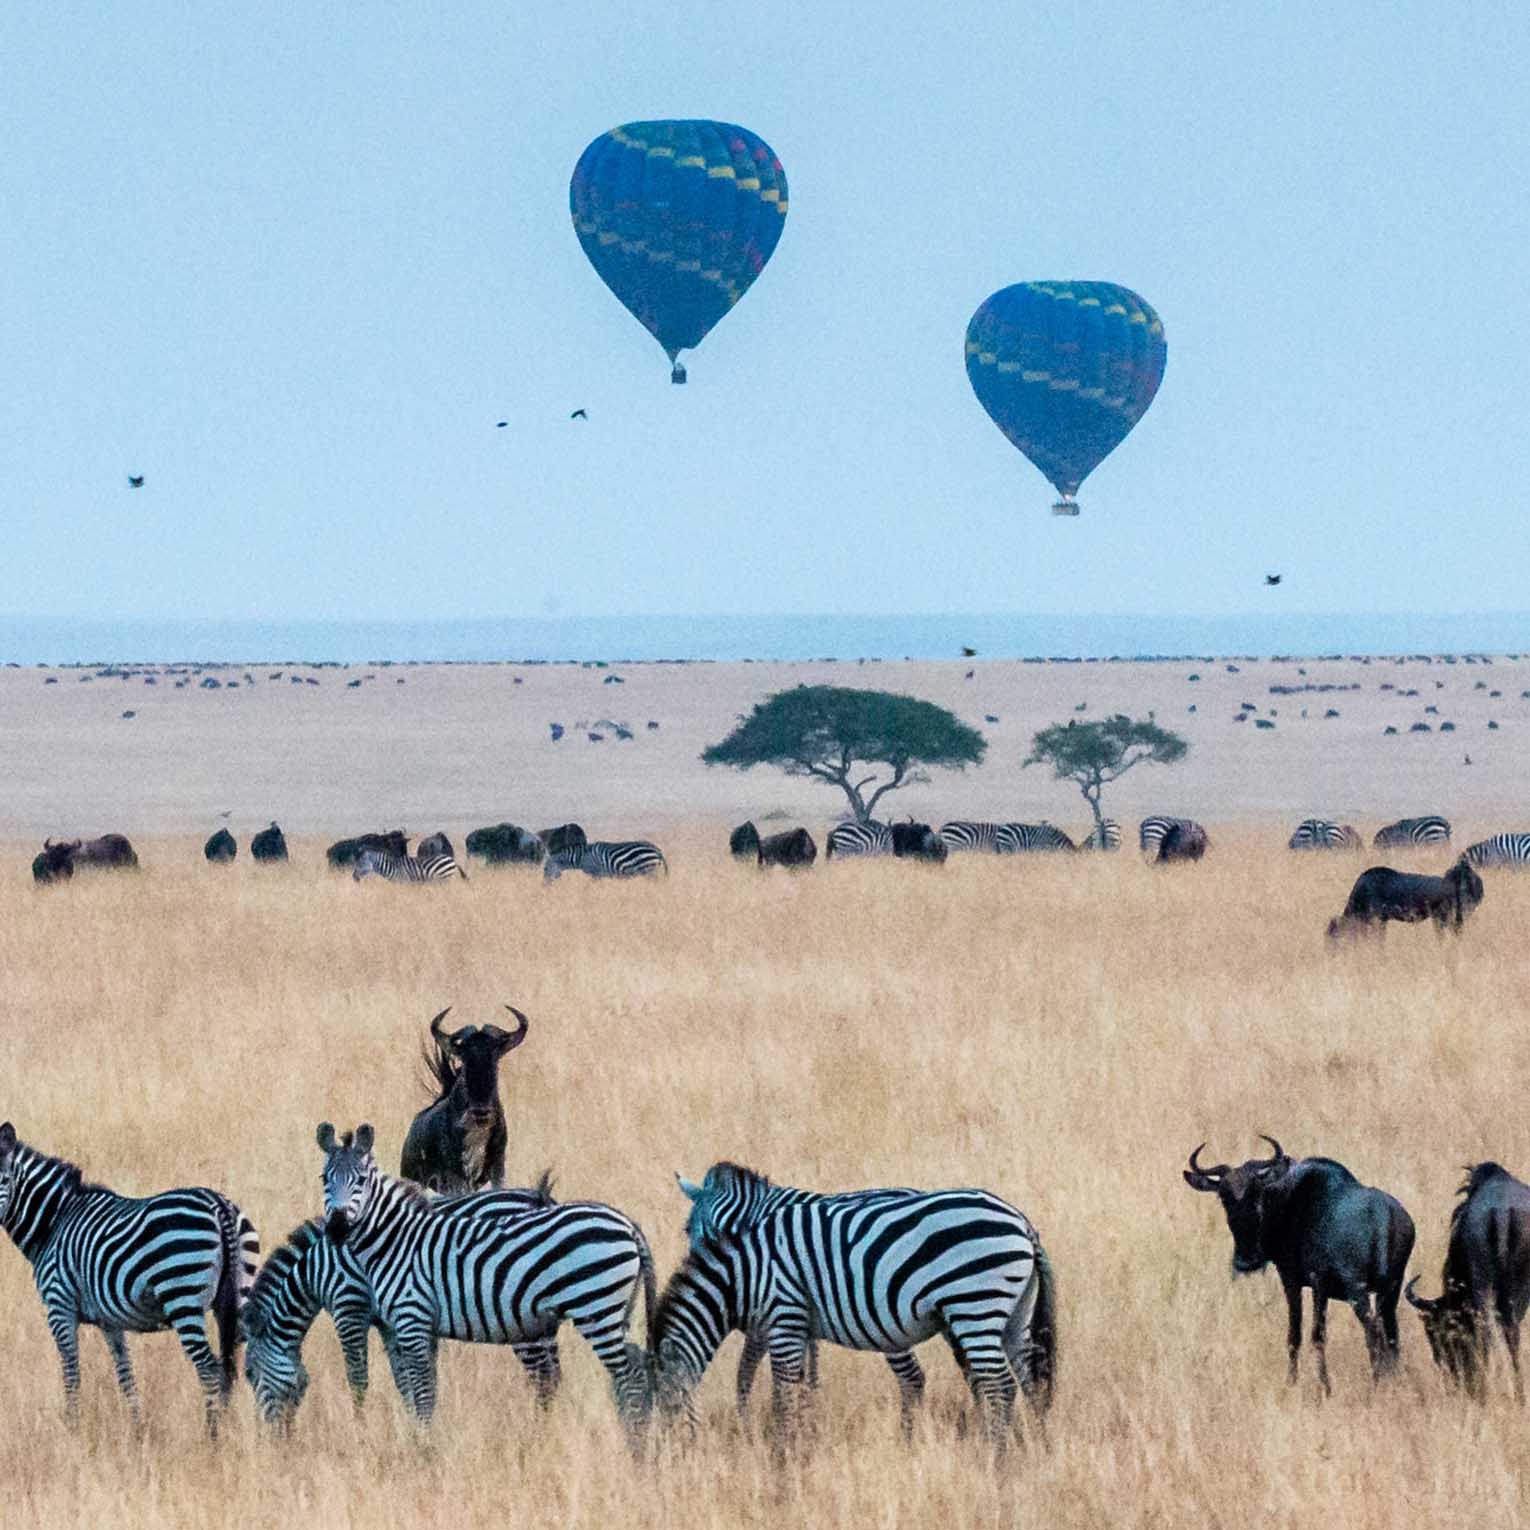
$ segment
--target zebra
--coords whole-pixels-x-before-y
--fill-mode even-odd
[[[1307,819],[1300,823],[1288,842],[1288,849],[1295,851],[1326,850],[1357,851],[1363,848],[1363,842],[1352,826],[1319,819]]]
[[[365,1274],[347,1249],[326,1237],[322,1217],[300,1224],[268,1258],[255,1280],[244,1309],[245,1370],[263,1420],[286,1428],[305,1397],[310,1378],[301,1358],[302,1344],[320,1311],[328,1310],[336,1330],[354,1406],[360,1413],[369,1385],[368,1337],[373,1326],[381,1331],[391,1364],[392,1348]],[[527,1190],[490,1190],[434,1200],[433,1209],[440,1215],[506,1220],[553,1205],[550,1175],[544,1174],[537,1187]],[[511,1346],[532,1378],[539,1404],[548,1405],[557,1391],[561,1375],[555,1334]]]
[[[611,842],[599,841],[581,845],[570,845],[545,859],[543,870],[544,881],[554,881],[566,871],[577,870],[595,878],[629,878],[667,873],[668,869],[664,856],[657,846],[646,840]]]
[[[379,1318],[392,1334],[391,1362],[396,1383],[410,1412],[424,1426],[435,1413],[437,1339],[510,1344],[550,1340],[566,1317],[592,1347],[611,1378],[617,1408],[634,1442],[649,1410],[648,1357],[627,1335],[640,1284],[651,1331],[655,1284],[652,1256],[639,1226],[611,1206],[576,1201],[525,1214],[506,1224],[438,1215],[418,1187],[379,1172],[373,1154],[374,1130],[365,1123],[338,1141],[332,1124],[323,1123],[315,1139],[326,1158],[323,1176],[326,1232],[337,1244],[345,1245],[366,1277]]]
[[[729,1166],[739,1208],[728,1231],[708,1229],[668,1283],[650,1324],[650,1354],[658,1402],[664,1415],[696,1421],[692,1394],[728,1331],[754,1333],[770,1352],[773,1380],[773,1411],[778,1426],[785,1424],[803,1372],[810,1335],[850,1348],[899,1355],[939,1333],[949,1341],[994,1438],[1008,1429],[1017,1380],[1038,1415],[1050,1404],[1055,1372],[1055,1281],[1033,1225],[1019,1211],[983,1189],[890,1192],[855,1197],[823,1197],[770,1208],[770,1182],[744,1168]]]
[[[1142,854],[1152,859],[1157,859],[1164,840],[1173,828],[1192,829],[1199,827],[1193,820],[1166,816],[1150,816],[1142,820],[1139,827],[1139,847]]]
[[[1036,823],[1006,823],[998,826],[995,848],[999,854],[1012,854],[1032,852],[1074,851],[1076,846],[1065,832],[1046,822]]]
[[[1425,815],[1417,818],[1406,818],[1388,825],[1377,831],[1373,839],[1373,848],[1409,848],[1437,845],[1449,845],[1453,829],[1447,819],[1439,815]]]
[[[1530,867],[1530,833],[1509,832],[1495,835],[1471,845],[1463,852],[1466,859],[1473,867],[1509,867],[1520,870]]]
[[[467,880],[466,875],[451,853],[416,856],[400,855],[366,848],[358,854],[353,871],[353,880],[359,881],[370,875],[377,875],[390,882],[417,884],[450,880],[454,876]]]
[[[942,824],[939,830],[940,837],[950,852],[977,852],[998,853],[996,841],[1001,825],[991,822],[957,820]]]
[[[177,1188],[137,1200],[85,1181],[78,1166],[21,1143],[11,1122],[0,1125],[0,1222],[31,1265],[62,1366],[68,1421],[77,1423],[79,1404],[78,1327],[83,1323],[101,1328],[113,1360],[118,1384],[137,1428],[142,1416],[125,1335],[173,1328],[202,1385],[208,1434],[216,1435],[219,1412],[227,1406],[235,1381],[240,1312],[258,1265],[259,1243],[254,1227],[236,1204],[208,1188]],[[208,1340],[204,1314],[211,1307],[217,1323],[220,1353],[215,1357]]]
[[[862,822],[854,821],[837,824],[827,834],[825,860],[840,857],[893,855],[894,850],[892,829],[889,825],[875,821]]]
[[[1106,818],[1093,828],[1087,837],[1079,843],[1078,848],[1084,851],[1118,852],[1122,843],[1122,834],[1119,822],[1110,818]]]

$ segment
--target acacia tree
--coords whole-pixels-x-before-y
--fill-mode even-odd
[[[758,764],[773,765],[790,775],[811,777],[843,790],[858,821],[868,822],[885,794],[907,785],[927,782],[929,767],[961,769],[981,762],[987,745],[981,734],[938,705],[908,696],[854,688],[804,685],[772,695],[723,740],[702,753],[703,763],[747,770]]]
[[[1118,714],[1100,721],[1084,723],[1070,721],[1065,725],[1054,725],[1034,734],[1031,751],[1022,768],[1040,763],[1052,765],[1055,779],[1073,781],[1080,789],[1093,814],[1096,831],[1103,827],[1100,797],[1102,788],[1142,763],[1173,764],[1185,756],[1189,747],[1184,739],[1149,720],[1141,721]]]

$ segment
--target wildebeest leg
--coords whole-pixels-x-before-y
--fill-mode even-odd
[[[1379,1339],[1382,1347],[1382,1365],[1385,1372],[1389,1373],[1396,1369],[1400,1356],[1400,1344],[1397,1320],[1397,1309],[1400,1296],[1399,1282],[1378,1291],[1376,1298],[1376,1319],[1380,1329]]]
[[[1295,1384],[1298,1377],[1298,1358],[1301,1345],[1302,1299],[1302,1286],[1299,1278],[1282,1276],[1282,1282],[1288,1307],[1288,1384]]]
[[[1519,1321],[1515,1314],[1512,1278],[1508,1270],[1500,1269],[1495,1283],[1494,1302],[1497,1319],[1510,1360],[1516,1401],[1522,1405],[1525,1401],[1524,1387],[1519,1364]],[[1485,1338],[1487,1325],[1483,1323],[1482,1330]]]
[[[1379,1380],[1386,1366],[1379,1316],[1373,1312],[1370,1292],[1364,1291],[1350,1299],[1349,1303],[1364,1331],[1368,1355],[1372,1369],[1373,1383]]]
[[[1311,1341],[1314,1349],[1319,1383],[1325,1396],[1331,1395],[1331,1386],[1326,1361],[1326,1312],[1328,1297],[1325,1289],[1320,1285],[1313,1285],[1313,1312],[1311,1334]]]

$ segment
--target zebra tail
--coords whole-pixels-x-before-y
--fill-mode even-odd
[[[241,1317],[245,1298],[254,1278],[259,1249],[258,1237],[247,1216],[221,1195],[218,1199],[218,1216],[222,1247],[219,1277],[213,1300],[213,1310],[217,1324],[222,1375],[220,1389],[222,1401],[227,1406],[237,1380],[237,1351],[242,1338]]]
[[[1056,1287],[1055,1275],[1048,1256],[1038,1240],[1036,1245],[1033,1281],[1036,1291],[1033,1303],[1019,1302],[1009,1321],[1005,1336],[1005,1348],[1022,1389],[1035,1414],[1039,1417],[1051,1407],[1054,1396],[1057,1370]]]
[[[657,1303],[657,1282],[655,1265],[649,1244],[641,1228],[634,1221],[633,1228],[638,1248],[643,1287],[645,1347],[651,1350],[655,1310]]]

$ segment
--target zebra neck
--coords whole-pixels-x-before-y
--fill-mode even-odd
[[[356,1225],[346,1246],[364,1264],[379,1250],[393,1247],[433,1214],[421,1190],[404,1182],[379,1173],[377,1186],[367,1213]]]
[[[16,1183],[5,1220],[6,1229],[24,1256],[34,1263],[47,1247],[59,1220],[66,1208],[82,1194],[82,1174],[78,1167],[64,1160],[52,1158],[25,1147],[19,1147],[16,1164]]]

